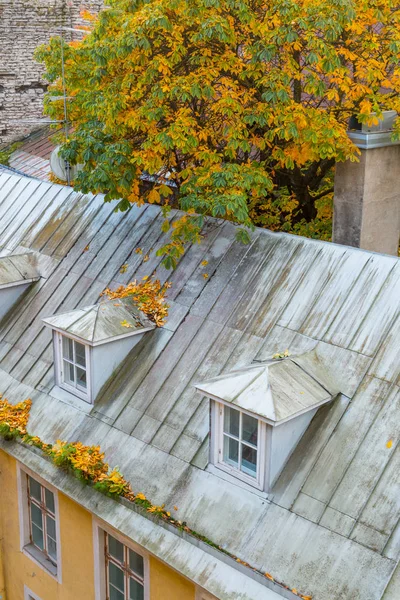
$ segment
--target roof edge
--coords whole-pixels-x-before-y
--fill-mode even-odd
[[[45,319],[42,319],[43,324],[50,329],[83,343],[92,347],[97,347],[105,344],[123,339],[144,333],[155,329],[156,325],[145,327],[131,331],[127,331],[127,333],[97,341],[92,341],[81,337],[66,330],[56,327]]]
[[[239,564],[232,558],[179,530],[174,531],[173,527],[141,512],[123,502],[119,502],[104,495],[99,499],[100,492],[82,484],[67,473],[61,471],[32,448],[29,448],[18,442],[5,442],[0,437],[0,448],[28,468],[39,473],[41,477],[71,499],[78,503],[95,517],[134,541],[159,559],[208,592],[223,600],[233,598],[238,589],[244,590],[243,600],[281,600],[283,596],[289,600],[298,600],[298,596],[267,579],[261,583],[261,578],[249,568]]]

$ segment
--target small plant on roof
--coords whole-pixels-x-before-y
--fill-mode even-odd
[[[64,468],[71,469],[77,477],[79,479],[86,482],[93,481],[97,481],[101,475],[108,473],[108,464],[104,462],[104,453],[101,452],[99,446],[87,446],[79,442],[66,442],[58,440],[53,447],[50,454],[53,460],[56,465]]]
[[[138,308],[142,312],[159,327],[163,325],[168,315],[169,305],[165,303],[165,296],[168,288],[172,286],[168,281],[162,285],[158,279],[156,280],[145,276],[141,282],[135,280],[125,286],[121,286],[114,291],[107,288],[102,295],[106,295],[109,299],[126,298],[131,298]]]
[[[0,395],[0,434],[4,439],[9,440],[13,439],[17,437],[24,436],[27,432],[26,428],[29,418],[29,413],[32,402],[29,398],[23,402],[13,405]]]
[[[275,360],[282,359],[286,358],[290,356],[290,353],[288,349],[287,349],[283,352],[279,352],[273,355],[272,358]]]
[[[105,472],[100,474],[97,480],[94,484],[95,489],[111,497],[124,497],[130,499],[134,496],[130,484],[123,476],[117,467],[115,467],[109,472]]]
[[[101,451],[99,446],[86,446],[80,442],[68,442],[57,440],[56,444],[46,444],[37,436],[33,436],[27,432],[27,425],[32,403],[30,399],[13,406],[0,395],[0,436],[6,439],[20,438],[25,443],[40,449],[52,460],[55,465],[69,471],[82,482],[93,485],[94,488],[103,493],[114,498],[122,497],[143,509],[152,516],[160,518],[197,538],[210,546],[219,550],[255,572],[262,573],[254,567],[235,556],[205,536],[189,528],[185,521],[176,520],[171,517],[171,513],[165,510],[165,505],[155,505],[141,492],[135,494],[132,490],[130,483],[125,479],[117,467],[110,470],[108,465],[104,460],[105,455]],[[293,593],[303,600],[312,600],[311,596],[305,596],[292,589]],[[268,573],[264,573],[266,577],[274,581],[274,578]],[[290,589],[287,585],[279,584],[286,589]],[[173,510],[179,510],[175,505]]]

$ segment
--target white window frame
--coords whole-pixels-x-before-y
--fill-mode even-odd
[[[41,600],[41,598],[33,592],[25,585],[24,586],[24,600]]]
[[[95,560],[94,562],[95,592],[95,600],[108,600],[106,584],[107,579],[106,568],[105,543],[105,534],[111,535],[125,546],[143,557],[144,569],[144,600],[150,600],[150,584],[149,561],[149,553],[132,541],[102,522],[97,520],[93,519],[93,532]]]
[[[17,463],[18,510],[19,514],[20,538],[20,548],[21,552],[57,581],[62,584],[61,542],[58,493],[56,489],[46,481],[28,468]],[[49,560],[46,555],[33,545],[30,538],[30,516],[28,498],[28,486],[27,475],[36,480],[40,484],[54,494],[56,530],[57,553],[56,566]]]
[[[266,475],[267,463],[266,455],[267,441],[267,424],[252,413],[226,403],[212,401],[211,408],[211,435],[212,439],[211,448],[211,461],[215,467],[259,490],[264,491],[267,479]],[[223,460],[223,442],[224,412],[225,406],[238,411],[239,413],[246,414],[258,420],[258,432],[257,436],[258,440],[257,449],[257,476],[253,477],[227,464]]]
[[[56,384],[63,389],[91,404],[92,402],[91,362],[91,347],[82,340],[72,335],[66,335],[53,329],[54,353],[55,372],[56,378]],[[63,338],[69,338],[85,347],[85,358],[86,380],[87,386],[86,391],[80,389],[65,382],[63,376],[63,351],[62,346],[63,342]]]

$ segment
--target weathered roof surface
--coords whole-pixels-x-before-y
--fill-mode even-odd
[[[47,125],[32,133],[20,142],[17,149],[11,155],[9,161],[10,167],[23,174],[43,180],[49,180],[51,172],[50,163],[50,157],[51,153],[54,148],[54,144],[49,140],[50,136],[54,134]]]
[[[43,319],[44,324],[58,330],[77,337],[93,345],[101,344],[119,338],[154,329],[155,325],[127,299],[106,301]]]
[[[37,268],[35,255],[29,253],[25,254],[18,254],[7,256],[0,256],[0,288],[9,287],[20,284],[29,283],[41,279]]]
[[[400,363],[398,357],[400,330],[400,263],[398,258],[256,229],[248,246],[236,244],[233,224],[213,221],[205,226],[203,244],[190,247],[173,273],[166,272],[155,253],[167,240],[160,228],[163,218],[156,206],[145,205],[120,214],[100,196],[84,196],[66,187],[0,174],[0,246],[3,255],[33,249],[41,258],[42,279],[33,285],[20,304],[0,324],[0,387],[13,403],[28,396],[34,401],[29,429],[50,442],[60,438],[100,444],[110,464],[117,464],[136,490],[169,507],[178,505],[178,517],[240,558],[317,600],[397,600],[400,596],[400,496],[399,492],[400,464]],[[208,472],[209,400],[196,392],[193,384],[248,365],[254,360],[265,360],[286,349],[303,367],[319,369],[328,359],[335,377],[321,373],[321,381],[328,391],[339,380],[341,396],[320,408],[276,483],[268,500]],[[137,344],[88,415],[52,397],[53,374],[50,330],[42,325],[42,317],[96,303],[103,290],[155,272],[162,281],[170,279],[170,316],[165,326],[151,331]],[[52,476],[50,471],[45,475],[81,502],[95,493],[62,474]],[[218,589],[209,569],[201,572],[201,585],[223,600],[233,599],[222,578]],[[110,519],[129,535],[133,535],[117,503]],[[30,450],[12,446],[25,462],[38,459]],[[179,566],[190,565],[195,555],[188,551]],[[242,600],[258,597],[245,589]],[[314,349],[307,359],[294,357]],[[126,272],[120,273],[121,265],[128,264]]]
[[[338,387],[335,394],[330,393],[312,376],[290,359],[276,361],[270,360],[265,363],[247,366],[210,379],[195,385],[196,389],[211,398],[231,403],[237,407],[263,417],[273,424],[279,424],[329,402],[341,391]]]

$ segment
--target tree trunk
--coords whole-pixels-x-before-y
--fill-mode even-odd
[[[315,219],[317,215],[317,211],[314,200],[310,194],[307,186],[297,187],[293,186],[293,190],[298,201],[299,205],[295,215],[294,216],[293,222],[299,222],[304,218],[306,222],[310,222]]]

